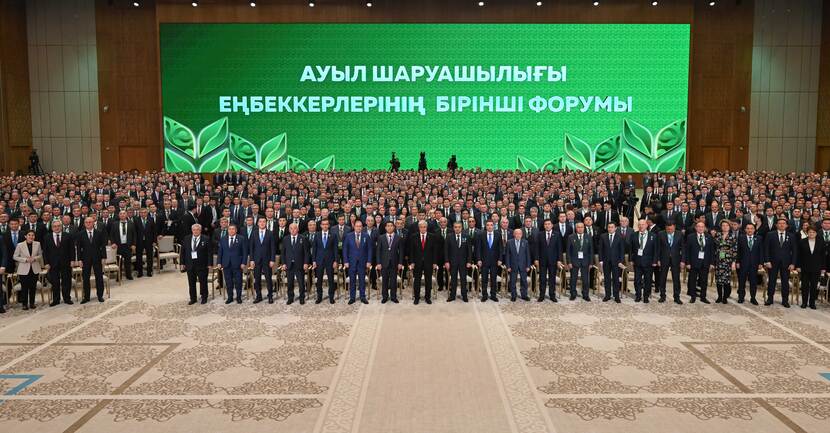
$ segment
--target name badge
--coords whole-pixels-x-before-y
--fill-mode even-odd
[[[705,253],[704,251],[700,251],[698,254],[698,259],[704,259]]]
[[[584,259],[584,253],[581,251],[579,251],[578,254],[578,259]]]
[[[198,255],[196,251],[192,251],[191,254],[191,258],[193,259],[197,259],[198,257]]]
[[[639,249],[638,252],[638,256],[643,256],[644,252],[644,250],[643,249]]]

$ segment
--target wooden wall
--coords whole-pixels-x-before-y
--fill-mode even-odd
[[[830,4],[825,3],[823,10],[823,23],[821,37],[821,43],[818,98],[816,136],[816,145],[815,170],[819,172],[830,171]]]
[[[548,0],[539,8],[531,1],[489,0],[483,8],[471,0],[373,0],[373,8],[367,8],[363,0],[317,0],[314,8],[309,7],[306,0],[260,0],[255,9],[242,0],[202,0],[197,8],[192,7],[189,0],[171,0],[143,1],[141,8],[133,8],[129,0],[99,0],[96,5],[97,14],[102,162],[103,169],[160,168],[162,163],[160,95],[158,69],[158,23],[165,22],[520,22],[543,23],[692,23],[692,48],[689,99],[688,168],[746,168],[748,155],[753,9],[753,0],[720,0],[715,7],[708,6],[708,0],[683,0],[661,1],[657,8],[644,0],[624,0],[604,1],[600,7],[592,7],[587,0]]]
[[[0,4],[0,175],[5,175],[12,171],[25,171],[29,164],[28,157],[32,147],[31,110],[29,90],[29,79],[27,50],[26,11],[25,0],[2,0]]]

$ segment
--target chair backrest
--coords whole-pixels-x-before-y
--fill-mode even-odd
[[[158,242],[158,248],[160,253],[166,253],[174,251],[174,237],[171,235],[167,235],[161,237]]]
[[[117,262],[117,253],[115,249],[108,247],[104,250],[106,250],[106,263],[109,264],[113,264]]]

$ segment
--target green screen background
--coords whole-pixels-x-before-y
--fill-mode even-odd
[[[404,169],[417,167],[419,151],[425,151],[431,168],[444,168],[450,155],[457,154],[459,166],[501,169],[584,169],[633,172],[653,170],[670,171],[685,167],[685,149],[690,28],[688,24],[160,24],[160,38],[166,169],[170,171],[222,171],[228,169],[386,169],[391,152],[396,151]],[[424,96],[427,114],[395,113],[224,113],[219,112],[219,96],[273,96],[329,95]],[[426,82],[371,82],[371,65],[503,65],[568,67],[567,82]],[[546,98],[557,95],[633,97],[633,112],[532,112],[526,103],[537,94]],[[435,97],[440,96],[524,96],[524,112],[506,113],[472,112],[436,112]],[[367,65],[367,82],[299,82],[305,65]],[[239,162],[258,152],[261,159],[246,166]]]

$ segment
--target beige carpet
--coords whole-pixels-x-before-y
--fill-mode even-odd
[[[411,433],[474,432],[784,432],[827,432],[830,419],[830,381],[820,374],[830,372],[830,308],[823,304],[818,311],[733,305],[635,304],[627,297],[622,305],[594,302],[445,303],[443,292],[432,305],[404,303],[382,305],[374,298],[370,305],[307,305],[225,304],[219,295],[207,305],[187,306],[184,275],[169,270],[155,277],[114,286],[108,302],[20,311],[19,307],[0,317],[0,394],[14,394],[0,397],[0,431],[19,432],[324,432]]]

